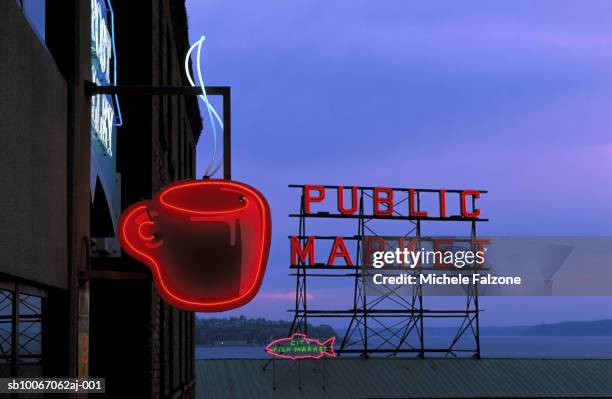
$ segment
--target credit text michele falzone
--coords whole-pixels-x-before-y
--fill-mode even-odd
[[[397,265],[414,269],[419,265],[428,264],[442,264],[456,270],[460,270],[469,265],[476,265],[481,266],[485,263],[484,251],[411,251],[406,248],[402,249],[398,248],[394,251],[377,251],[372,254],[372,266],[378,270],[386,265]],[[439,274],[432,273],[424,274],[412,274],[404,273],[397,275],[385,275],[381,273],[373,274],[372,280],[376,285],[387,284],[396,285],[415,284],[438,285],[464,285],[468,284],[501,285],[518,285],[522,284],[521,277],[515,276],[494,276],[490,274],[483,274],[475,273],[468,275],[449,275],[445,273]]]

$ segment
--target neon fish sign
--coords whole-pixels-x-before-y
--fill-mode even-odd
[[[295,333],[291,337],[278,339],[270,343],[264,350],[273,356],[294,360],[299,359],[304,359],[308,358],[319,359],[324,356],[331,357],[336,357],[333,347],[336,337],[332,337],[322,342],[309,338],[305,334]]]

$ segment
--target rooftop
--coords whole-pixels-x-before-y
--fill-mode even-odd
[[[271,397],[286,398],[352,398],[359,397],[396,398],[423,397],[427,398],[446,397],[612,397],[612,360],[475,359],[361,359],[340,358],[330,359],[292,361],[279,359],[269,363],[265,369],[267,361],[259,359],[197,360],[197,397],[216,398],[267,398]]]

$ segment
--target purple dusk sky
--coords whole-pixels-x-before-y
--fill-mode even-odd
[[[232,86],[233,177],[259,188],[268,198],[273,212],[273,244],[267,274],[259,297],[241,309],[219,315],[241,315],[289,319],[295,282],[288,274],[289,243],[286,236],[297,233],[297,221],[286,216],[298,208],[298,192],[286,187],[290,183],[469,188],[490,190],[481,203],[484,217],[492,219],[479,232],[500,235],[612,235],[612,137],[609,127],[612,123],[612,1],[419,1],[390,0],[375,4],[371,1],[279,0],[243,1],[187,0],[191,41],[205,35],[202,57],[206,84]],[[482,300],[484,311],[482,325],[522,324],[612,317],[612,298],[486,298]],[[313,304],[349,300],[350,288],[339,283],[311,290]],[[206,130],[198,148],[198,176],[210,156],[210,132]]]

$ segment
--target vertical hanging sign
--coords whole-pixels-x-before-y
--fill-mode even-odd
[[[90,185],[92,202],[96,199],[96,190],[103,189],[107,207],[102,209],[108,209],[110,214],[108,216],[115,231],[120,208],[119,199],[119,187],[116,169],[115,153],[116,149],[116,128],[121,125],[121,114],[117,95],[96,95],[91,97],[91,164]],[[91,81],[97,85],[102,86],[116,85],[117,75],[115,46],[114,41],[114,14],[110,0],[91,0],[91,36],[90,40],[91,52]],[[95,235],[114,236],[114,232],[91,232]]]
[[[91,7],[91,80],[98,85],[110,85],[115,83],[114,78],[115,68],[110,66],[114,58],[113,37],[109,28],[108,20],[111,19],[111,29],[113,23],[111,9],[106,2],[92,0]],[[112,156],[116,120],[114,99],[109,95],[97,95],[92,98],[91,118],[92,136],[102,148],[102,152],[108,156]],[[111,76],[111,68],[113,73]]]

